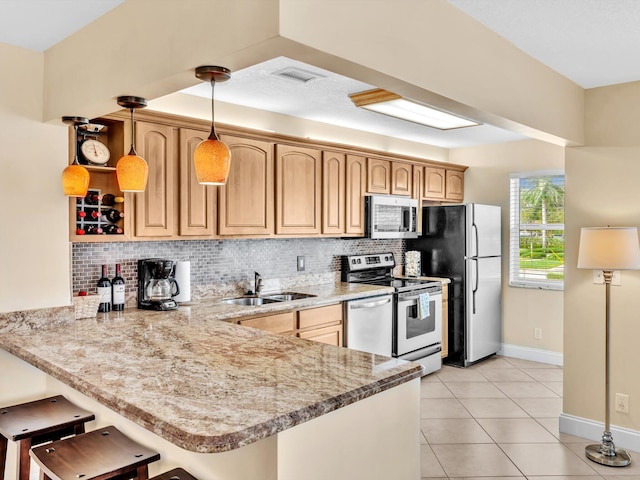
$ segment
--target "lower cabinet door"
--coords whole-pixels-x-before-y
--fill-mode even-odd
[[[299,333],[298,336],[305,339],[336,346],[342,346],[342,325],[334,325],[331,326]]]

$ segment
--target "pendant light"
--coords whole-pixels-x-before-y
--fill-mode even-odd
[[[196,77],[200,80],[210,82],[212,90],[211,99],[211,132],[207,140],[200,142],[196,147],[194,153],[194,164],[196,176],[200,184],[209,185],[225,185],[230,169],[231,152],[227,145],[220,141],[215,131],[214,118],[214,87],[216,82],[224,82],[230,78],[230,70],[224,67],[216,66],[201,66],[196,68],[195,73]]]
[[[143,108],[147,106],[147,102],[144,98],[132,96],[121,96],[117,98],[117,103],[122,107],[130,109],[131,117],[131,145],[129,153],[120,158],[116,165],[116,169],[117,179],[119,187],[122,192],[142,192],[145,190],[148,178],[148,166],[145,160],[136,153],[134,146],[134,110],[138,108]]]
[[[79,164],[78,157],[78,126],[90,123],[87,118],[75,116],[63,116],[62,121],[66,124],[74,126],[74,158],[72,164],[67,166],[63,171],[62,176],[62,182],[64,195],[71,197],[83,197],[87,195],[89,185],[90,177],[89,171],[83,166]]]

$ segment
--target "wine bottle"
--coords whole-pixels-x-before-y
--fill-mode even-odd
[[[81,228],[77,228],[76,231],[76,235],[85,235],[85,230]]]
[[[102,234],[104,233],[102,228],[98,226],[94,225],[88,225],[90,226],[86,226],[85,231],[86,234],[91,234],[89,235],[98,234]]]
[[[116,264],[115,267],[116,272],[115,276],[112,281],[112,303],[114,311],[119,311],[124,310],[125,298],[125,282],[121,275],[121,268],[120,264]]]
[[[103,215],[100,217],[101,221],[106,222],[116,223],[124,217],[124,213],[112,208],[104,211],[103,210]]]
[[[97,221],[100,216],[100,212],[97,210],[92,210],[87,212],[86,219],[86,220],[93,221]]]
[[[86,212],[84,211],[78,211],[77,213],[77,217],[80,219],[84,219],[86,216]]]
[[[117,203],[123,203],[124,201],[124,197],[114,196],[116,195],[110,194],[106,194],[102,195],[101,200],[102,205],[109,206],[113,206]]]
[[[111,309],[111,282],[107,276],[107,266],[102,264],[102,275],[97,284],[97,293],[101,298],[100,303],[98,309],[99,312],[109,312]]]
[[[88,193],[84,198],[84,203],[88,205],[97,205],[99,200],[99,195],[95,193]]]
[[[121,234],[123,233],[123,229],[113,224],[109,224],[102,227],[102,229],[105,234]]]

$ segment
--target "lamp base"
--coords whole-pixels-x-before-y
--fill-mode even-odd
[[[586,456],[592,461],[606,466],[619,467],[623,467],[629,465],[631,462],[631,458],[629,454],[626,450],[614,447],[612,451],[603,446],[603,444],[594,444],[586,446],[585,450]]]

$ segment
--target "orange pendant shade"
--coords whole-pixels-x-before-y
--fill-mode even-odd
[[[211,185],[224,185],[227,179],[230,168],[231,152],[227,145],[219,140],[213,139],[208,139],[199,143],[194,152],[194,166],[197,179],[200,184]]]
[[[87,195],[90,179],[90,175],[87,169],[83,166],[77,164],[73,164],[66,167],[63,171],[62,176],[62,180],[64,195],[72,197],[83,197]]]
[[[116,166],[116,171],[119,188],[123,192],[142,192],[145,190],[148,178],[148,166],[145,160],[133,151],[126,155],[120,158]]]

